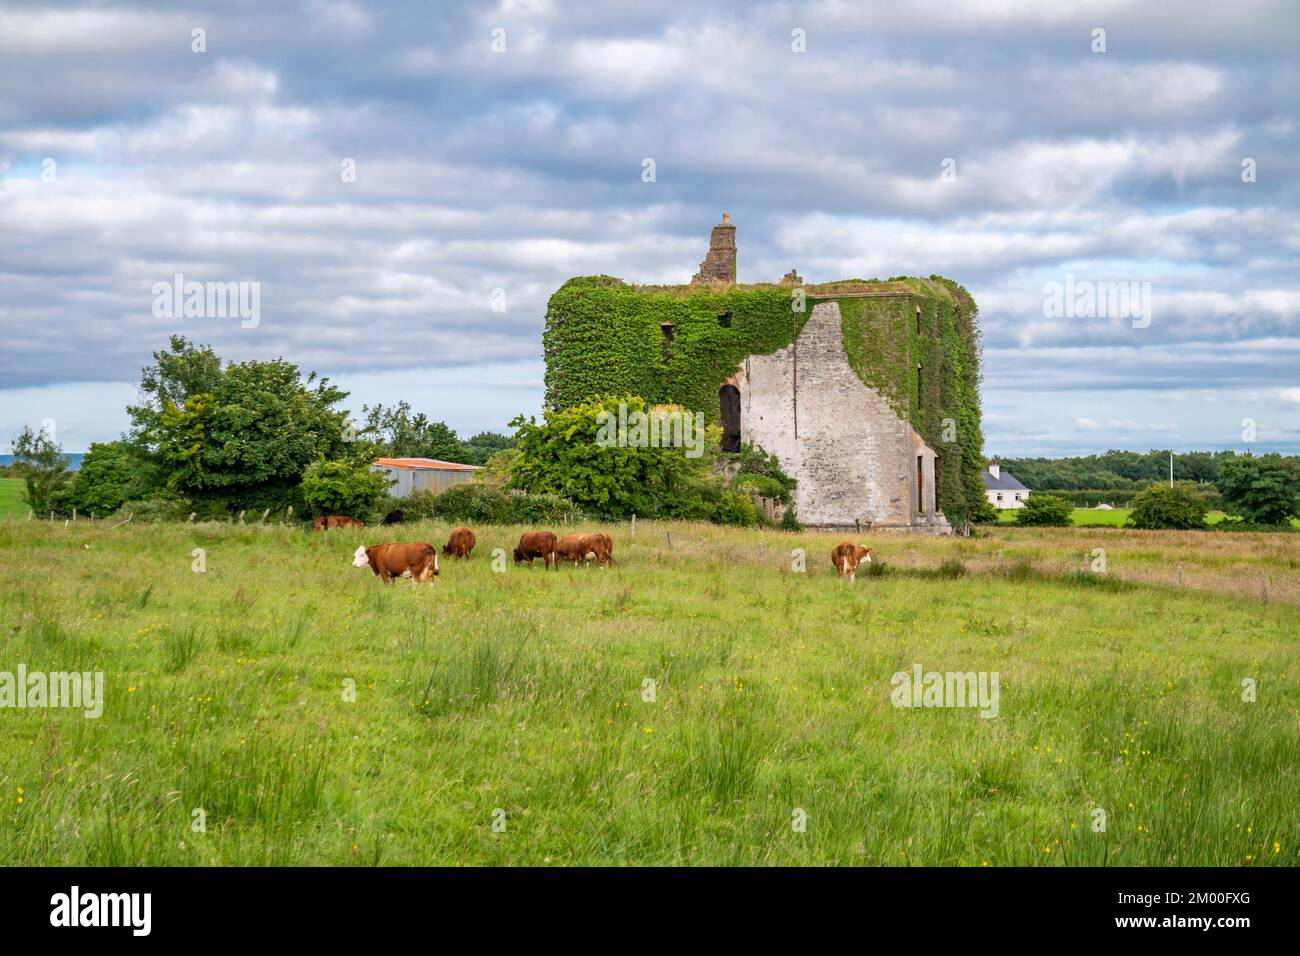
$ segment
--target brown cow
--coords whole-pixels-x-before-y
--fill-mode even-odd
[[[556,550],[557,546],[556,536],[550,531],[532,531],[523,533],[514,551],[514,559],[516,564],[526,560],[531,567],[533,558],[542,557],[547,567],[555,565],[557,558]]]
[[[576,566],[585,556],[586,551],[583,545],[584,539],[588,536],[580,534],[571,534],[559,539],[556,545],[556,553],[557,559],[568,560]]]
[[[835,546],[832,551],[832,563],[836,568],[838,576],[842,577],[847,575],[851,582],[855,581],[856,569],[863,564],[869,564],[872,560],[872,549],[854,544],[846,541]]]
[[[414,583],[426,582],[440,573],[436,548],[426,543],[390,543],[371,546],[359,546],[354,553],[353,568],[369,567],[386,584],[396,577],[400,577],[409,572]]]
[[[464,527],[453,529],[447,543],[443,548],[443,554],[452,556],[456,558],[468,558],[476,543],[476,537],[471,529]]]
[[[583,536],[584,559],[595,559],[601,568],[606,567],[613,562],[612,553],[612,539],[607,533],[594,533]]]
[[[364,523],[354,518],[343,516],[329,515],[331,516],[316,516],[313,520],[313,530],[317,531],[343,527],[364,527]]]
[[[575,566],[587,560],[595,559],[602,569],[612,562],[612,540],[609,535],[602,533],[570,534],[557,543],[557,555],[572,562]]]

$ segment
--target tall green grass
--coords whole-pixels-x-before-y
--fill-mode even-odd
[[[675,526],[616,527],[613,569],[491,568],[493,548],[510,549],[521,528],[482,528],[470,562],[445,562],[434,584],[382,583],[349,563],[357,542],[446,539],[446,525],[319,534],[271,526],[54,527],[36,522],[0,526],[0,670],[103,670],[107,703],[98,721],[67,710],[0,710],[0,864],[341,865],[438,864],[1295,865],[1300,858],[1300,665],[1295,644],[1300,607],[1276,593],[1268,602],[1190,585],[1241,565],[1283,582],[1300,564],[1293,536],[1203,535],[1214,547],[1189,547],[1185,536],[1005,529],[984,540],[869,537],[884,573],[839,581],[827,556],[838,535]],[[919,662],[926,670],[999,672],[1000,716],[983,720],[974,710],[894,708],[889,678]],[[1081,573],[1078,563],[1102,534],[1113,573]],[[1141,574],[1184,561],[1189,587],[1143,581]],[[806,549],[808,573],[791,572],[793,548]],[[207,572],[191,572],[192,548],[205,547]],[[1242,701],[1242,679],[1255,680],[1257,700]],[[1106,811],[1106,831],[1093,832],[1095,808]]]

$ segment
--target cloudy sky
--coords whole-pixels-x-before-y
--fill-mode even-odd
[[[986,450],[992,454],[1061,455],[1125,447],[1300,449],[1300,6],[1289,2],[1083,3],[1031,0],[756,3],[633,2],[373,3],[327,0],[250,2],[0,6],[0,451],[23,425],[52,417],[67,451],[118,436],[148,355],[179,331],[233,359],[286,357],[349,388],[351,405],[404,399],[464,432],[502,428],[516,412],[538,412],[542,395],[541,332],[547,296],[570,275],[606,273],[641,282],[687,282],[723,209],[738,226],[740,281],[773,281],[794,266],[809,281],[940,273],[967,285],[982,309]],[[190,282],[258,282],[258,320],[157,314],[154,287],[180,273]],[[1150,293],[1150,309],[1054,309],[1045,288],[1123,282]],[[1243,419],[1255,422],[1256,443],[1243,443]]]

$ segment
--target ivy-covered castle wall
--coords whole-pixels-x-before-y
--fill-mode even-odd
[[[768,355],[793,344],[818,302],[836,302],[847,361],[863,385],[879,393],[898,417],[909,424],[936,456],[939,471],[931,478],[938,490],[938,507],[956,522],[984,496],[978,473],[983,464],[979,395],[979,350],[975,303],[963,287],[942,277],[857,280],[826,284],[780,285],[699,284],[688,286],[634,286],[607,275],[569,279],[549,300],[543,343],[546,365],[546,401],[559,409],[597,395],[631,393],[655,403],[675,402],[703,412],[711,422],[721,419],[719,389],[740,369],[746,357]]]

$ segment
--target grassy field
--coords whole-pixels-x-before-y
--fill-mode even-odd
[[[21,479],[0,477],[0,518],[4,518],[11,514],[25,519],[30,509],[23,499],[24,483]]]
[[[1089,508],[1074,508],[1071,513],[1071,521],[1075,527],[1122,527],[1132,513],[1132,508],[1116,508],[1109,510],[1101,510]],[[1015,524],[1016,509],[1003,509],[998,512],[998,520],[1000,524]],[[1211,526],[1225,520],[1226,513],[1221,511],[1211,511],[1206,514],[1206,523]],[[1300,519],[1292,519],[1292,526],[1300,530]]]
[[[107,701],[98,720],[70,710],[0,709],[0,864],[433,864],[1296,865],[1300,858],[1300,653],[1300,540],[1296,536],[1005,528],[968,540],[876,535],[869,539],[886,573],[849,584],[834,577],[827,551],[842,536],[643,523],[614,529],[614,569],[492,569],[491,549],[511,547],[520,529],[484,528],[472,561],[444,566],[435,584],[386,586],[348,562],[357,542],[446,539],[446,525],[313,535],[294,527],[0,524],[0,671],[102,670]],[[891,674],[924,670],[998,672],[999,715],[985,720],[973,709],[892,707]],[[791,572],[792,548],[807,549],[807,573]],[[1101,550],[1108,573],[1080,573]],[[1243,702],[1243,678],[1257,681],[1257,701]]]

